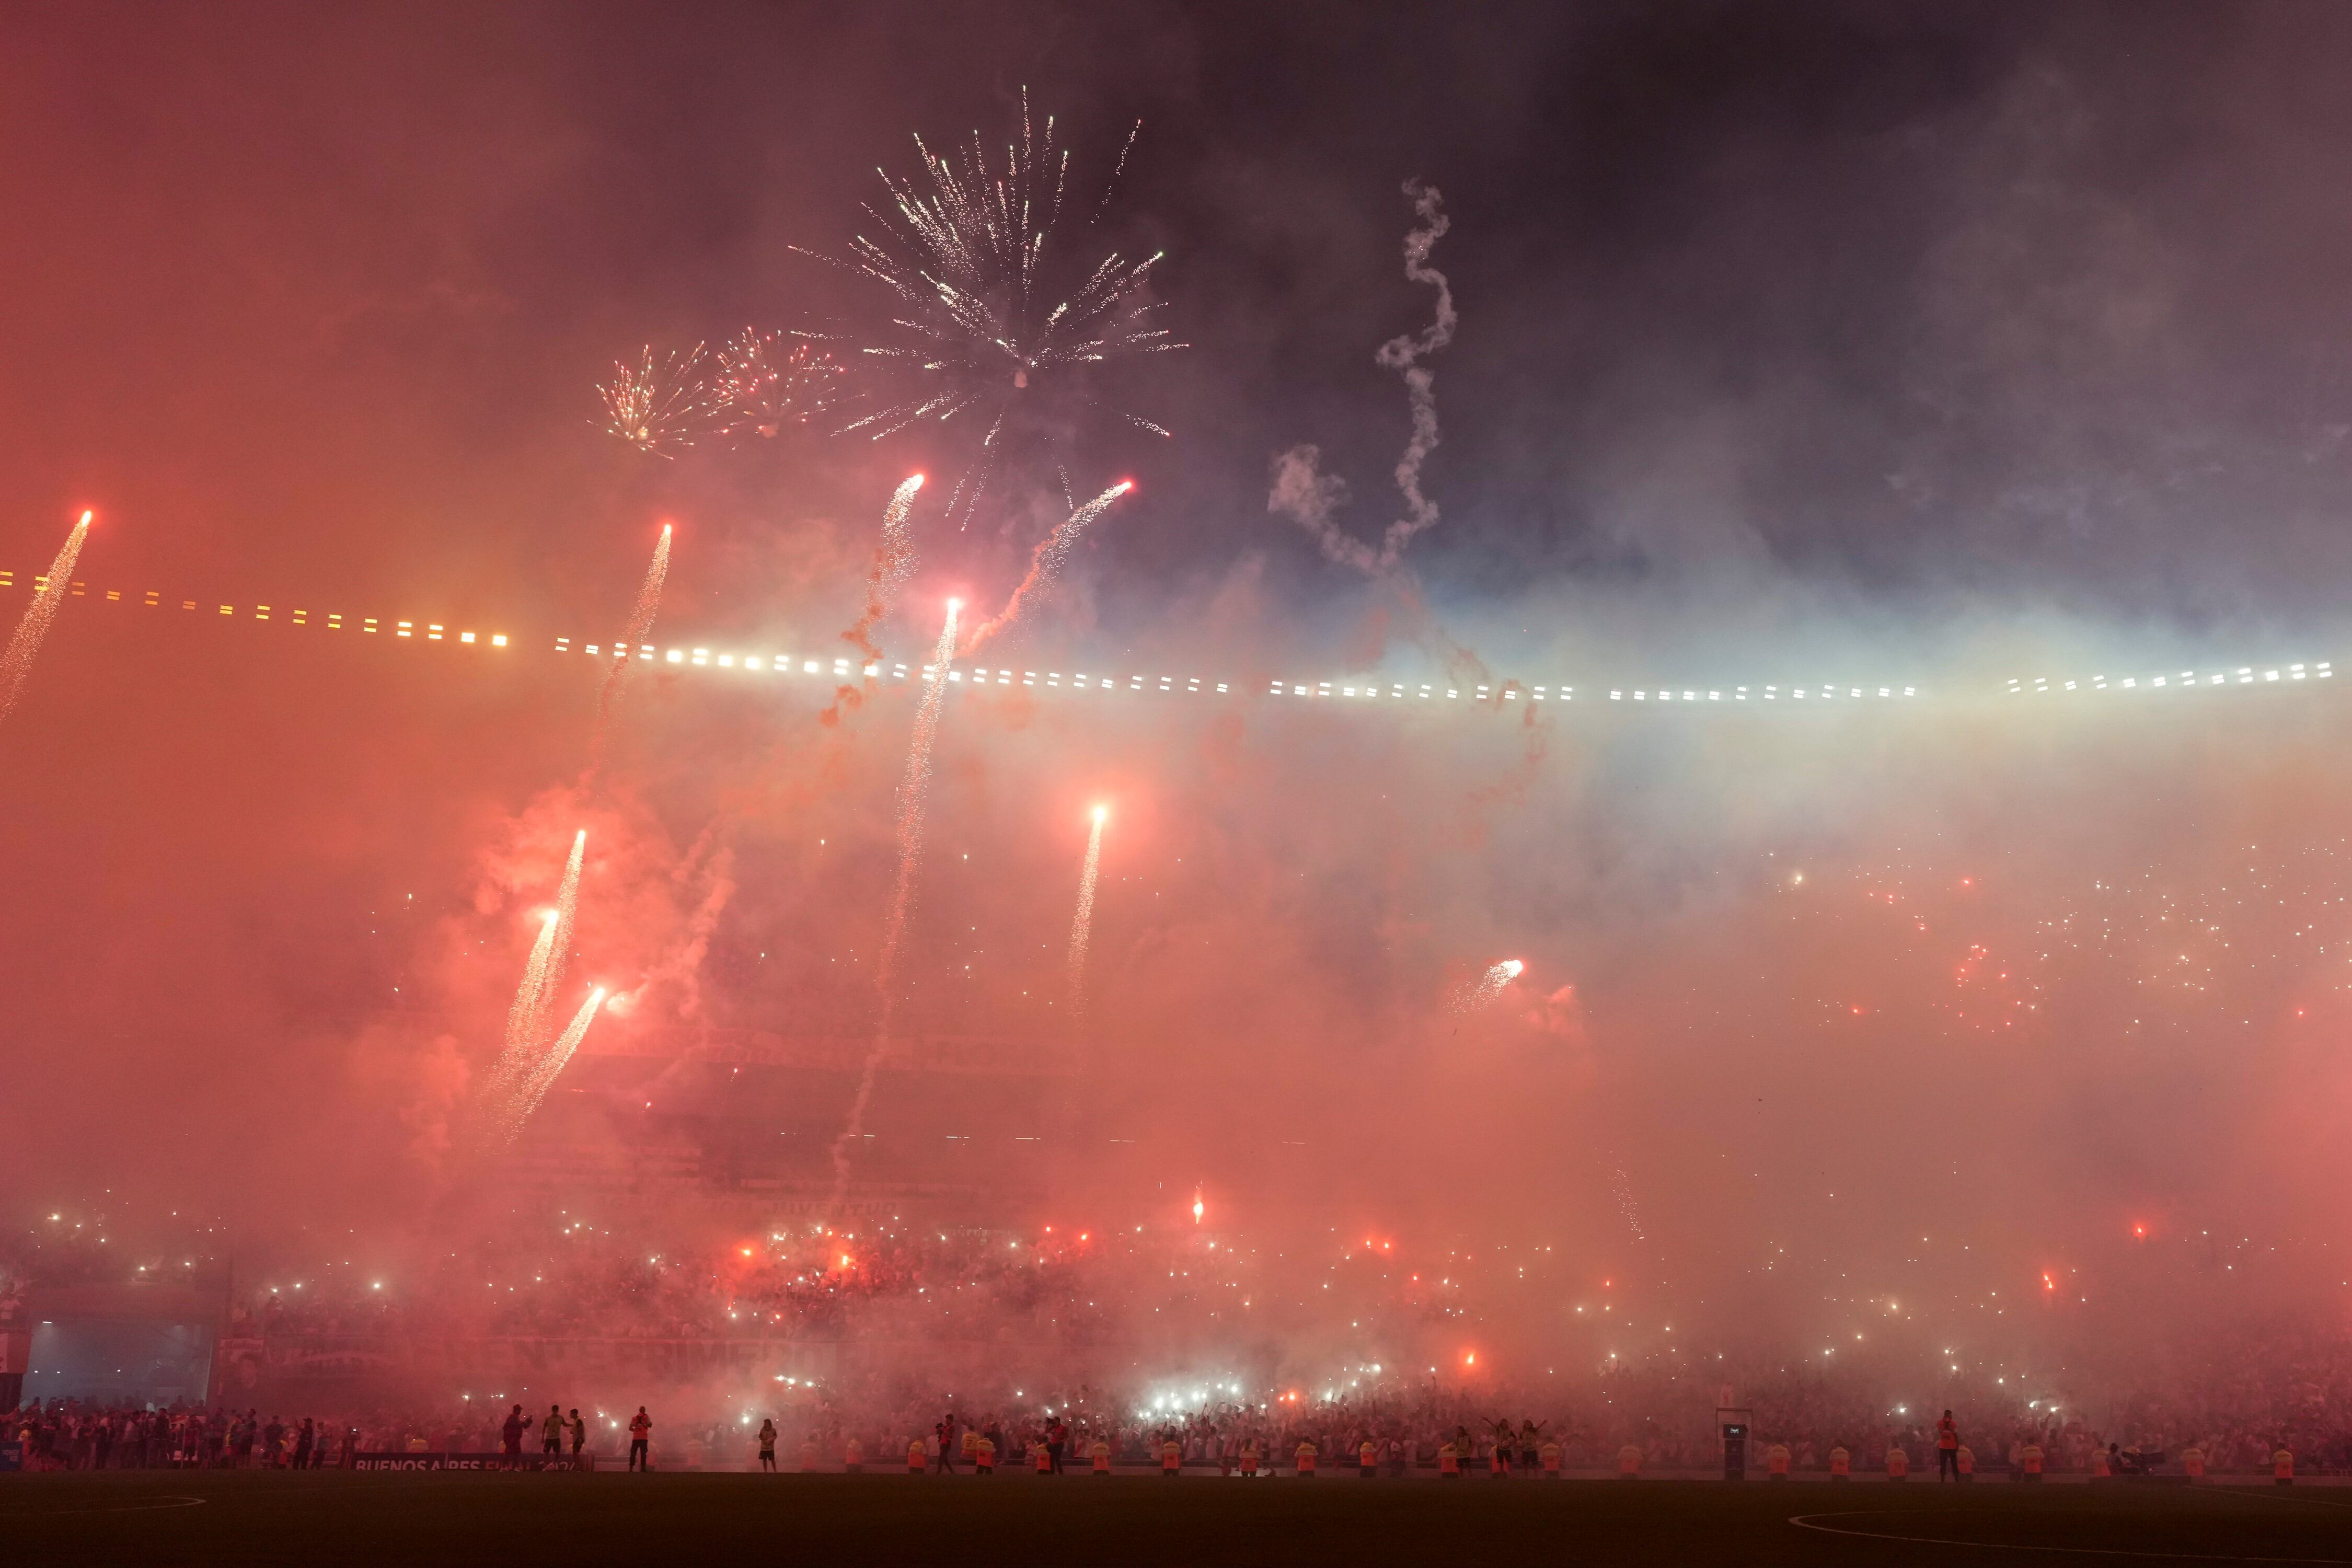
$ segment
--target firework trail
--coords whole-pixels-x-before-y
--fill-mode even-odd
[[[1034,132],[1024,90],[1018,135],[996,162],[974,133],[970,143],[943,157],[915,138],[923,173],[919,182],[881,174],[887,200],[867,209],[879,236],[856,235],[843,266],[881,284],[894,295],[898,312],[856,351],[873,368],[875,390],[852,401],[856,416],[842,428],[879,439],[919,420],[949,421],[965,414],[988,426],[981,458],[950,502],[967,525],[992,468],[1003,456],[1006,417],[1034,400],[1066,395],[1080,406],[1100,406],[1072,382],[1078,367],[1182,348],[1153,322],[1156,305],[1143,296],[1159,254],[1136,261],[1112,252],[1063,265],[1062,225],[1070,155],[1056,147],[1054,120]],[[1129,412],[1111,410],[1130,424],[1165,437],[1167,429]],[[1116,184],[1116,170],[1095,213],[1097,219]],[[1135,137],[1132,132],[1118,160],[1122,170]]]
[[[917,557],[908,521],[916,497],[925,482],[923,474],[912,475],[895,490],[883,516],[880,536],[866,580],[866,601],[857,621],[841,636],[869,659],[881,658],[881,650],[871,641],[871,630],[888,611],[913,570]]]
[[[70,576],[93,520],[93,512],[85,510],[53,561],[44,583],[37,584],[0,659],[0,720],[5,720],[16,705],[33,661],[69,586]]]
[[[897,827],[898,859],[895,886],[875,972],[881,1009],[875,1045],[866,1060],[846,1124],[830,1151],[835,1176],[831,1209],[837,1209],[849,1178],[848,1151],[863,1133],[863,1122],[880,1063],[887,1051],[895,1003],[895,967],[911,909],[924,833],[924,807],[931,770],[930,758],[950,664],[955,655],[959,600],[950,599],[944,626],[923,676],[925,685],[915,716],[907,764],[900,787]]]
[[[1077,537],[1093,520],[1134,487],[1132,481],[1121,481],[1076,510],[1035,548],[1029,571],[998,615],[976,627],[962,651],[968,656],[1002,631],[1014,624],[1031,598],[1049,585],[1064,565]]]
[[[1613,1172],[1612,1193],[1621,1209],[1621,1214],[1637,1241],[1646,1241],[1646,1236],[1641,1226],[1633,1192],[1628,1173],[1621,1165]]]
[[[1514,959],[1500,962],[1488,968],[1479,979],[1463,987],[1454,997],[1454,1011],[1465,1014],[1480,1010],[1493,1004],[1509,983],[1517,978],[1524,970],[1523,962]]]
[[[526,963],[524,973],[510,1007],[501,1054],[494,1065],[485,1089],[486,1096],[494,1099],[526,1068],[535,1039],[533,1028],[541,986],[554,942],[558,915],[553,910],[547,911]]]
[[[1092,812],[1092,825],[1085,858],[1068,950],[1067,971],[1074,1017],[1083,1017],[1085,1000],[1084,980],[1103,835],[1108,812],[1107,807],[1098,805]]]
[[[671,447],[690,446],[728,428],[727,407],[709,384],[709,366],[703,343],[657,358],[650,345],[644,349],[637,366],[616,361],[613,378],[596,388],[605,410],[604,427],[607,433],[642,451],[668,458]]]
[[[538,1065],[516,1090],[499,1119],[504,1142],[511,1142],[578,1047],[605,997],[605,988],[597,987],[551,1046]]]
[[[485,1092],[493,1100],[527,1071],[548,1036],[552,995],[560,986],[568,954],[577,903],[580,875],[584,858],[585,829],[577,833],[558,891],[555,908],[547,915],[530,953],[509,1013],[504,1047],[492,1070]]]
[[[1402,334],[1381,345],[1375,357],[1381,366],[1401,372],[1408,392],[1412,430],[1393,474],[1404,500],[1406,516],[1389,524],[1378,550],[1343,531],[1336,516],[1348,499],[1345,480],[1319,471],[1320,449],[1310,444],[1298,444],[1276,458],[1268,510],[1289,517],[1315,537],[1328,560],[1370,574],[1394,567],[1410,541],[1439,521],[1439,509],[1421,490],[1421,468],[1440,441],[1432,372],[1420,362],[1449,344],[1459,323],[1447,279],[1429,264],[1430,250],[1450,227],[1439,191],[1414,179],[1402,187],[1413,200],[1420,225],[1409,232],[1404,242],[1404,270],[1409,281],[1436,288],[1434,320],[1423,332]]]
[[[669,556],[673,526],[666,522],[632,609],[625,636],[614,649],[611,666],[600,688],[596,720],[591,744],[592,767],[601,759],[611,715],[621,695],[634,658],[649,635],[657,609]]]

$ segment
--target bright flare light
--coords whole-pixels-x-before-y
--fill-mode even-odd
[[[24,611],[4,653],[0,653],[0,720],[5,720],[16,705],[31,666],[61,603],[70,588],[70,577],[94,518],[94,511],[86,509],[53,561],[44,585],[37,588]]]

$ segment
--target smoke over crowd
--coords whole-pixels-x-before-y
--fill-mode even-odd
[[[1785,12],[1602,6],[1471,37],[1321,10],[1210,32],[1160,10],[1015,26],[976,6],[912,42],[879,21],[506,10],[422,33],[362,11],[241,47],[187,18],[51,16],[0,79],[10,194],[5,614],[31,626],[0,724],[0,979],[10,997],[0,1300],[169,1279],[254,1357],[244,1392],[387,1436],[557,1401],[885,1447],[962,1419],[1286,1444],[1301,1431],[1419,1443],[1501,1418],[1674,1460],[1728,1395],[1791,1443],[1882,1442],[1950,1405],[1986,1434],[2341,1447],[2352,1237],[2340,1220],[2352,929],[2334,583],[2347,565],[2351,237],[2332,189],[2349,31],[2334,13],[1920,12],[1827,5]],[[1015,122],[1023,80],[1081,146],[1126,151],[1119,197],[1097,216],[1188,352],[1074,370],[1073,408],[1144,386],[1169,430],[1069,424],[1007,453],[936,420],[875,438],[814,422],[656,460],[600,430],[592,390],[617,355],[796,323],[831,342],[877,307],[835,267],[877,164]],[[608,651],[727,645],[848,669],[795,685]],[[1223,699],[1046,690],[1024,677],[1115,669],[1231,687]],[[290,620],[295,607],[509,634],[473,649]],[[1326,700],[1286,683],[1327,680],[1461,695]],[[85,507],[75,584],[31,588]],[[782,58],[826,64],[785,93],[748,90]],[[923,673],[972,658],[1006,679],[950,686]],[[576,913],[550,921],[578,845]]]

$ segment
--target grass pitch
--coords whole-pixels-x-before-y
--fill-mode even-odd
[[[2352,1564],[2352,1489],[1880,1484],[1364,1480],[1349,1474],[1244,1482],[1203,1476],[1093,1478],[743,1475],[368,1475],[329,1472],[147,1472],[0,1476],[0,1552],[23,1563],[374,1565],[524,1563],[565,1568],[584,1564],[919,1564],[931,1568],[1272,1564],[1286,1568],[1465,1561],[1589,1564],[1916,1564],[2285,1561]]]

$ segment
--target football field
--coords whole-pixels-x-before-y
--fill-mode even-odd
[[[1240,1481],[1210,1477],[948,1477],[704,1474],[448,1475],[194,1471],[0,1476],[0,1540],[18,1563],[318,1564],[593,1563],[1051,1564],[1257,1564],[1301,1565],[1491,1561],[1606,1564],[1937,1564],[2079,1561],[2352,1563],[2352,1489],[1888,1484],[1364,1480],[1349,1475]]]

